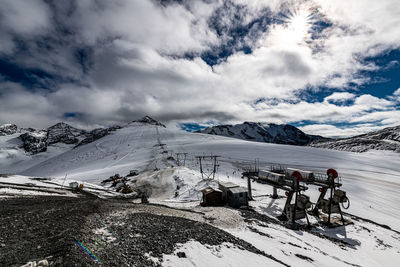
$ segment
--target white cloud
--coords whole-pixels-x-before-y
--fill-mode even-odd
[[[201,51],[209,47],[209,45],[218,43],[218,39],[214,32],[207,26],[207,20],[211,13],[215,5],[202,2],[194,3],[193,7],[196,12],[192,13],[181,5],[176,4],[163,7],[152,1],[132,1],[128,0],[118,1],[106,1],[78,1],[78,7],[72,16],[71,22],[81,35],[81,38],[86,42],[92,44],[106,40],[109,38],[120,38],[141,45],[153,48],[158,51],[165,53],[181,54],[190,51]]]
[[[371,124],[358,124],[354,126],[340,128],[332,125],[326,124],[314,124],[301,127],[298,128],[306,133],[311,134],[321,135],[326,137],[339,138],[354,136],[374,131],[382,129],[384,127],[375,126]]]
[[[242,40],[253,49],[251,53],[236,52],[212,67],[206,64],[198,55],[204,51],[218,49],[218,45],[233,38],[225,35],[219,36],[208,20],[218,8],[224,8],[222,0],[208,3],[200,1],[184,1],[184,5],[176,4],[161,5],[154,1],[77,1],[76,8],[65,8],[68,14],[58,15],[57,26],[70,30],[69,34],[60,33],[53,28],[52,11],[41,1],[27,1],[33,11],[25,17],[28,7],[23,7],[20,1],[7,1],[1,10],[13,10],[10,16],[2,17],[0,51],[13,52],[13,35],[45,35],[50,31],[57,42],[50,43],[51,49],[45,50],[39,45],[28,41],[25,53],[13,54],[13,60],[21,65],[59,75],[64,79],[46,92],[35,85],[28,89],[13,85],[12,89],[0,96],[2,104],[0,122],[12,120],[23,125],[32,126],[33,118],[37,116],[37,123],[44,126],[54,121],[62,119],[65,112],[78,112],[85,115],[75,120],[92,125],[119,123],[147,114],[152,115],[166,121],[205,121],[237,122],[248,120],[284,123],[311,120],[323,125],[330,123],[352,121],[366,123],[379,121],[390,126],[398,122],[393,116],[397,115],[395,98],[380,98],[358,92],[359,97],[346,91],[350,84],[360,85],[368,82],[369,78],[360,75],[359,70],[377,70],[377,65],[363,62],[364,56],[374,56],[385,50],[396,48],[400,42],[399,22],[400,10],[395,1],[318,1],[252,1],[238,0],[232,1],[243,6],[238,12],[242,18],[235,22],[235,9],[224,10],[218,21],[229,30],[235,26],[244,26],[258,16],[268,14],[272,21],[279,21]],[[304,90],[318,91],[320,87],[331,88],[333,93],[320,102],[300,101],[296,95]],[[307,16],[313,12],[333,25],[318,33],[312,31],[314,21]],[[86,71],[76,59],[76,49],[89,48]],[[324,132],[332,129],[317,128],[313,130]],[[354,100],[351,104],[339,105],[347,100]],[[191,54],[193,58],[181,57],[187,53]],[[392,96],[400,96],[399,88]],[[254,104],[259,98],[267,101]],[[270,99],[276,100],[276,104],[269,104]],[[3,82],[3,88],[11,85]],[[22,99],[30,100],[21,104]],[[283,11],[287,17],[280,16]],[[342,129],[342,136],[347,131]]]
[[[356,95],[351,93],[345,92],[334,92],[334,93],[324,98],[324,103],[326,100],[326,102],[330,101],[335,102],[344,102],[348,100],[353,100],[356,96]]]

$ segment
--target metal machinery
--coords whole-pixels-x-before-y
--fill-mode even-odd
[[[319,189],[320,195],[314,208],[312,212],[316,215],[320,215],[318,209],[321,209],[323,212],[328,214],[328,219],[327,224],[330,225],[331,223],[331,213],[339,213],[341,217],[342,222],[343,226],[345,223],[342,211],[340,205],[342,203],[350,203],[345,191],[339,189],[343,184],[334,181],[339,177],[337,171],[333,169],[327,169],[327,178],[319,181],[314,184],[321,186]],[[330,190],[330,195],[329,199],[326,199],[325,196],[328,190]]]
[[[301,193],[309,188],[299,185],[302,180],[302,176],[300,172],[296,171],[291,173],[291,176],[286,176],[287,185],[289,186],[289,190],[287,190],[285,194],[286,194],[287,198],[284,209],[282,213],[278,218],[278,219],[286,221],[286,220],[290,220],[293,225],[296,220],[306,218],[308,226],[310,225],[306,210],[311,207],[310,197]],[[294,200],[295,198],[294,204],[290,204],[294,195]]]
[[[284,185],[286,180],[286,176],[282,171],[273,169],[271,171],[263,170],[259,170],[258,173],[258,181],[262,183],[267,182],[271,183],[275,183],[276,185],[280,186]],[[273,199],[277,199],[278,197],[277,191],[277,187],[275,186],[273,186],[273,193],[272,197]]]
[[[328,214],[328,219],[327,224],[331,226],[331,214],[336,213],[340,213],[343,226],[344,224],[344,220],[340,205],[347,202],[348,204],[350,203],[345,191],[339,189],[342,185],[341,183],[337,182],[338,174],[335,169],[328,169],[326,175],[319,174],[315,174],[312,172],[300,170],[289,168],[286,169],[286,174],[289,175],[296,171],[302,174],[302,182],[309,184],[320,186],[319,191],[320,191],[320,195],[312,211],[314,215],[319,215],[319,209],[321,209],[324,213]],[[326,199],[325,196],[328,190],[330,190],[330,195],[329,199]]]
[[[300,185],[300,181],[302,181],[302,176],[299,171],[294,171],[291,176],[286,175],[288,174],[277,173],[270,171],[265,170],[261,170],[257,172],[244,172],[243,176],[249,179],[251,178],[258,181],[262,183],[268,184],[274,187],[274,196],[276,193],[276,189],[278,188],[286,191],[287,199],[282,214],[277,218],[283,221],[290,220],[294,225],[295,220],[299,219],[306,218],[309,226],[309,222],[306,210],[310,208],[311,206],[310,198],[306,195],[302,194],[302,191],[306,191],[308,189],[306,186]],[[294,204],[291,204],[294,195]]]
[[[319,186],[320,195],[312,211],[314,215],[319,215],[319,209],[328,215],[327,225],[331,225],[331,214],[336,213],[340,214],[344,226],[344,220],[340,204],[346,203],[350,204],[345,191],[338,189],[343,185],[338,182],[338,174],[336,170],[332,169],[328,169],[326,175],[318,174],[312,172],[291,168],[279,168],[271,168],[271,171],[267,170],[249,171],[243,173],[243,176],[253,180],[273,186],[273,193],[272,198],[278,198],[277,189],[285,190],[287,198],[282,214],[278,218],[281,220],[290,220],[294,224],[295,220],[299,219],[306,218],[309,226],[307,210],[312,207],[309,196],[301,193],[309,188],[299,183],[315,185]],[[330,189],[330,197],[326,200],[325,195]],[[294,204],[291,204],[294,195]]]

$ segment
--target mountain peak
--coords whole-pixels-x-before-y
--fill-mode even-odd
[[[165,128],[166,126],[158,121],[154,119],[149,116],[148,117],[147,115],[142,118],[138,120],[133,121],[133,122],[137,122],[149,124],[161,126]]]
[[[61,128],[74,128],[74,127],[64,122],[59,122],[49,127],[48,129]]]
[[[52,126],[47,129],[47,143],[50,144],[59,143],[59,142],[67,144],[77,144],[80,140],[85,138],[88,134],[84,130],[78,129],[68,124],[63,122],[60,122]]]

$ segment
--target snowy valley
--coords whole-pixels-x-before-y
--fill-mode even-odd
[[[75,233],[75,238],[87,245],[99,261],[107,265],[128,265],[136,261],[147,266],[239,266],[245,264],[262,266],[397,266],[400,260],[400,210],[396,207],[400,200],[400,154],[389,151],[372,151],[361,153],[322,149],[313,147],[253,142],[215,135],[185,132],[168,128],[148,116],[94,136],[93,132],[85,132],[62,125],[45,131],[42,135],[36,131],[8,129],[6,134],[0,137],[1,172],[0,183],[0,203],[11,203],[19,195],[21,203],[38,202],[53,208],[54,215],[72,217],[71,221],[82,221],[82,232]],[[352,204],[344,215],[348,224],[344,226],[326,227],[317,216],[309,216],[312,228],[307,228],[305,219],[298,220],[295,229],[287,222],[281,222],[276,217],[281,214],[286,200],[285,191],[278,190],[279,198],[272,199],[272,186],[255,182],[251,182],[253,199],[249,203],[251,209],[245,210],[222,207],[203,207],[199,205],[202,198],[202,190],[209,186],[218,187],[218,182],[231,182],[247,188],[247,180],[242,177],[243,169],[254,165],[256,161],[260,169],[267,169],[277,165],[324,173],[331,167],[339,172],[340,180]],[[29,261],[38,261],[45,258],[54,264],[62,257],[49,248],[45,250],[36,249],[15,262],[16,256],[6,248],[15,247],[8,243],[11,238],[0,234],[0,253],[7,256],[2,263],[21,265]],[[203,179],[197,156],[219,155],[215,179]],[[95,264],[96,259],[87,254],[82,253],[74,243],[74,235],[61,234],[64,246],[69,246],[71,257],[81,258],[87,264]],[[133,189],[132,193],[122,194],[103,181],[117,173],[127,178],[126,183]],[[46,145],[46,151],[34,153],[25,149],[21,134],[33,135]],[[142,204],[135,198],[136,189],[147,190],[150,204]],[[85,194],[76,194],[64,188],[76,181],[84,186]],[[318,197],[318,187],[310,185],[306,193],[314,203]],[[213,165],[203,161],[203,174],[211,174]],[[71,203],[71,213],[58,213],[66,202]],[[2,211],[8,219],[17,217],[3,205]],[[127,177],[133,170],[138,173]],[[58,227],[54,221],[54,230]],[[101,245],[95,240],[101,240]]]

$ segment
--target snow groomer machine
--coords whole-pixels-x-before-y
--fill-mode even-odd
[[[306,218],[308,226],[310,224],[307,212],[321,218],[327,217],[323,214],[320,214],[320,210],[328,216],[325,222],[328,226],[332,226],[331,219],[331,215],[339,212],[343,226],[345,222],[340,204],[345,209],[349,208],[350,203],[345,191],[339,189],[342,185],[339,181],[339,177],[337,171],[333,169],[328,169],[326,174],[320,174],[293,168],[277,168],[271,167],[271,170],[259,170],[255,172],[244,172],[243,176],[253,179],[259,182],[273,186],[273,193],[272,198],[278,198],[277,189],[285,190],[286,200],[284,208],[278,219],[282,221],[290,221],[293,225],[296,220]],[[305,185],[312,185],[317,186],[320,193],[317,201],[314,206],[308,195],[303,193],[310,188]],[[329,193],[329,198],[326,198],[327,193]],[[294,197],[294,204],[292,202]]]

